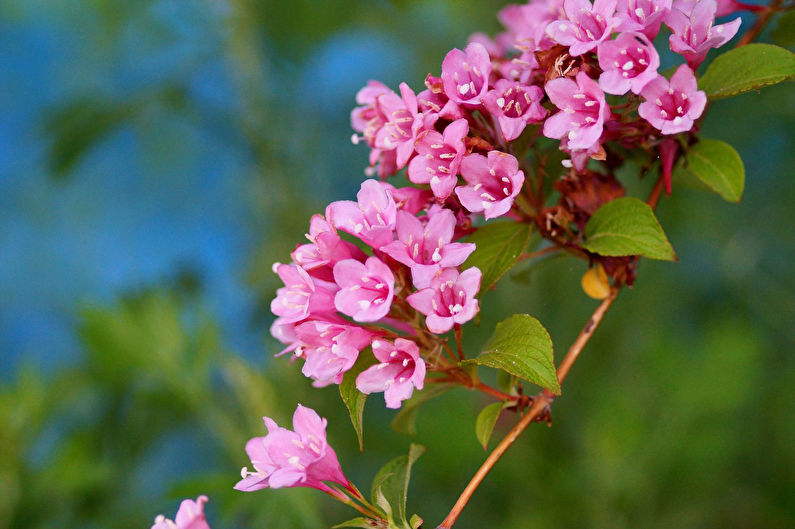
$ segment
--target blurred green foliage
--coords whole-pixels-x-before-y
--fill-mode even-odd
[[[795,399],[791,398],[795,380],[795,290],[791,268],[795,255],[792,225],[795,102],[790,84],[713,104],[702,133],[733,144],[745,160],[748,177],[743,204],[735,206],[679,182],[657,211],[680,260],[677,264],[643,262],[635,288],[623,293],[570,376],[553,411],[553,428],[533,426],[497,466],[462,514],[457,527],[728,528],[795,527]],[[364,490],[382,463],[404,453],[412,440],[429,448],[414,470],[407,509],[420,514],[430,526],[442,519],[485,455],[474,433],[476,415],[490,400],[457,388],[425,404],[418,413],[415,437],[394,433],[378,395],[369,399],[364,413],[365,449],[362,454],[336,388],[314,389],[285,358],[253,363],[234,353],[199,297],[169,284],[120,295],[115,303],[82,309],[77,328],[83,355],[78,363],[49,374],[30,364],[0,386],[0,528],[144,528],[157,513],[173,514],[180,498],[208,494],[210,519],[216,528],[325,528],[352,515],[318,493],[295,489],[242,494],[231,489],[246,458],[242,448],[247,438],[264,434],[262,414],[287,424],[297,401],[313,407],[329,420],[329,436],[349,477]],[[201,12],[213,22],[206,38],[217,45],[233,85],[234,103],[221,110],[204,108],[189,96],[188,73],[203,65],[202,53],[187,58],[170,74],[107,96],[95,89],[70,87],[41,117],[41,129],[51,143],[47,152],[51,177],[75,176],[82,162],[120,127],[131,127],[163,158],[180,139],[164,145],[158,119],[207,122],[244,143],[248,169],[239,175],[249,192],[252,228],[262,233],[245,273],[262,306],[251,322],[264,335],[269,320],[267,305],[276,286],[270,265],[285,258],[305,231],[309,216],[331,200],[350,196],[359,184],[367,153],[348,144],[347,118],[355,91],[367,78],[338,80],[348,95],[339,107],[325,109],[310,61],[342,31],[384,39],[408,61],[381,69],[393,86],[402,78],[419,88],[426,72],[437,72],[444,53],[476,30],[495,32],[498,1],[455,0],[290,2],[234,0],[225,3],[208,1],[178,5],[188,15]],[[532,313],[550,330],[559,360],[595,306],[578,288],[586,264],[569,258],[550,258],[536,265],[522,264],[483,298],[482,323],[465,336],[468,354],[475,354],[499,322],[514,313]],[[74,1],[2,3],[0,17],[8,24],[46,10],[48,17],[95,28],[83,43],[110,64],[127,32],[144,28],[151,45],[170,48],[174,29],[151,15],[154,2]],[[514,414],[503,412],[494,430],[497,439],[514,423]],[[651,183],[625,174],[629,189],[643,195]],[[279,347],[269,341],[261,356],[270,357]]]

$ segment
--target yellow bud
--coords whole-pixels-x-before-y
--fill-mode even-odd
[[[594,267],[588,269],[582,277],[581,284],[584,291],[589,297],[600,300],[606,298],[610,292],[610,284],[604,268],[601,264],[597,263]]]

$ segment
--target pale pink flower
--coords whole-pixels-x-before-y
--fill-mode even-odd
[[[301,321],[313,313],[334,312],[334,295],[337,289],[336,284],[310,277],[304,269],[294,264],[283,264],[277,263],[272,267],[286,286],[277,290],[277,296],[271,303],[271,311],[280,318],[283,323],[291,323]]]
[[[459,105],[450,99],[444,91],[443,82],[441,78],[428,74],[425,81],[426,89],[417,95],[417,99],[421,110],[436,113],[441,118],[452,121],[463,117],[463,112]]]
[[[457,266],[463,263],[475,249],[475,245],[470,243],[452,243],[456,222],[455,215],[448,209],[440,209],[430,216],[428,221],[424,224],[415,216],[403,211],[399,211],[396,225],[397,240],[381,248],[383,252],[411,269],[413,285],[417,288],[424,288],[429,286],[432,277],[440,272],[442,268]]]
[[[299,347],[301,343],[295,333],[296,322],[285,321],[283,318],[276,318],[276,319],[271,326],[270,332],[272,336],[287,347],[275,355],[278,356],[282,355],[292,351]]]
[[[477,267],[472,267],[461,273],[453,268],[445,269],[437,276],[432,279],[430,287],[419,291],[407,297],[406,301],[419,312],[426,316],[426,326],[431,332],[439,334],[447,332],[456,324],[462,324],[472,319],[478,311],[478,301],[474,298],[480,288],[481,272]]]
[[[347,487],[349,482],[343,473],[335,452],[326,440],[326,419],[320,418],[316,412],[299,404],[293,416],[293,431],[280,427],[270,418],[264,416],[264,421],[269,433],[265,436],[253,438],[246,443],[246,451],[255,470],[250,471],[244,466],[241,472],[243,478],[235,485],[235,489],[243,491],[253,491],[265,488],[299,487],[301,486],[315,488],[325,492],[333,491],[324,481],[334,482]]]
[[[342,230],[355,236],[374,248],[378,248],[392,241],[395,224],[397,207],[389,189],[381,185],[378,181],[370,179],[363,182],[357,196],[358,202],[346,201],[332,202],[326,209],[326,217],[329,223],[337,229]]]
[[[705,107],[707,98],[704,92],[698,90],[697,82],[692,70],[683,63],[671,77],[670,82],[661,76],[645,86],[641,94],[645,101],[638,108],[639,115],[664,134],[669,135],[687,131],[691,129],[695,119],[701,116]]]
[[[429,184],[435,196],[440,199],[446,199],[453,190],[456,184],[459,165],[466,151],[464,140],[467,135],[469,127],[466,119],[459,119],[448,125],[442,134],[432,130],[422,133],[414,146],[419,155],[411,160],[408,170],[408,177],[411,182],[419,184]]]
[[[498,19],[508,29],[515,42],[522,46],[531,46],[531,52],[537,49],[547,49],[555,43],[547,35],[546,29],[549,23],[567,17],[563,8],[563,0],[533,0],[525,5],[508,5],[498,13]]]
[[[540,103],[544,96],[543,90],[537,86],[530,86],[504,79],[496,81],[494,88],[487,93],[483,100],[483,104],[492,116],[496,117],[504,138],[508,141],[512,141],[520,135],[528,123],[541,121],[546,115],[546,111]]]
[[[355,260],[346,260],[338,262],[334,268],[334,278],[340,289],[337,293],[334,300],[337,310],[359,322],[373,322],[384,318],[389,312],[393,298],[395,281],[393,273],[386,264],[376,257],[370,257],[364,264]]]
[[[301,345],[295,349],[295,355],[306,359],[302,371],[304,375],[314,380],[317,387],[340,383],[344,374],[354,365],[361,350],[370,344],[373,333],[359,326],[349,324],[343,320],[314,320],[303,322],[295,327],[294,332]]]
[[[576,81],[565,77],[556,78],[546,83],[545,90],[550,99],[561,111],[547,119],[544,124],[543,133],[546,137],[558,139],[565,137],[568,139],[568,146],[570,150],[587,150],[597,143],[603,131],[604,123],[610,116],[610,110],[605,100],[604,93],[596,82],[588,77],[585,72],[581,71],[576,75]]]
[[[513,205],[514,199],[520,191],[524,183],[524,173],[520,169],[516,158],[508,154],[497,151],[490,151],[487,156],[473,153],[465,157],[461,165],[461,173],[468,186],[456,187],[456,194],[464,207],[471,212],[483,212],[486,219],[498,217],[507,213]]]
[[[363,393],[368,394],[379,392],[384,392],[386,406],[393,409],[400,408],[402,401],[410,398],[415,388],[419,390],[423,389],[426,372],[425,362],[420,356],[418,347],[415,342],[397,337],[394,343],[379,339],[372,342],[373,355],[382,363],[372,366],[357,376],[356,383],[357,389]]]
[[[391,89],[378,81],[370,80],[366,86],[361,89],[356,96],[356,101],[360,106],[353,109],[351,113],[351,124],[353,129],[358,132],[363,134],[362,138],[354,136],[354,142],[358,143],[359,140],[363,139],[373,148],[375,144],[375,136],[384,124],[386,120],[378,111],[376,107],[376,102],[379,96],[390,93],[394,94]]]
[[[375,138],[375,147],[383,151],[396,150],[396,170],[404,167],[414,152],[414,143],[419,132],[432,127],[438,116],[433,113],[420,113],[416,95],[406,83],[400,83],[400,96],[391,92],[380,95],[377,99],[376,105],[380,115],[384,117],[385,123],[378,131]]]
[[[626,32],[620,34],[615,40],[605,41],[598,46],[598,58],[599,64],[603,71],[599,79],[599,85],[604,92],[617,95],[622,95],[631,90],[634,94],[639,94],[644,86],[657,77],[657,70],[660,64],[659,56],[650,41],[641,33]]]
[[[317,214],[312,216],[310,223],[310,229],[306,237],[311,243],[297,246],[291,255],[293,261],[305,270],[312,276],[327,281],[333,281],[332,269],[334,264],[340,260],[352,258],[363,261],[367,256],[353,243],[342,240],[334,229],[322,215]]]
[[[204,505],[208,500],[207,496],[201,495],[195,501],[188,499],[182,500],[174,521],[166,518],[161,514],[156,517],[151,529],[211,529],[206,521],[204,513]]]
[[[617,0],[595,0],[593,4],[587,0],[564,0],[564,10],[567,18],[554,21],[548,24],[546,28],[547,34],[556,42],[565,46],[569,46],[569,55],[578,56],[596,48],[599,43],[609,38],[621,21],[615,16],[616,4]]]
[[[464,51],[455,48],[448,53],[442,63],[442,72],[441,76],[445,92],[449,99],[460,105],[470,108],[475,108],[480,106],[482,98],[488,90],[489,78],[492,68],[491,61],[487,50],[481,43],[473,42],[468,45]]]
[[[618,27],[618,31],[629,31],[638,32],[643,34],[652,41],[659,32],[661,25],[671,10],[672,0],[618,0],[617,7],[617,16],[622,20]],[[599,53],[601,59],[601,47]]]
[[[669,38],[671,50],[682,55],[690,67],[695,71],[704,59],[710,49],[722,46],[734,37],[740,27],[741,21],[739,17],[730,22],[715,26],[714,24],[717,7],[716,0],[699,0],[693,7],[692,12],[688,15],[677,9],[672,9],[665,22],[671,29],[673,33]]]

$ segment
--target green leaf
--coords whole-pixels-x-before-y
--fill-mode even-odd
[[[433,384],[420,391],[415,391],[414,395],[404,403],[400,411],[394,418],[391,425],[395,431],[412,436],[416,434],[416,418],[420,406],[424,403],[432,399],[441,395],[453,387],[451,384]]]
[[[467,239],[469,243],[476,243],[477,247],[466,263],[466,267],[476,266],[481,270],[482,276],[480,294],[481,295],[497,282],[506,272],[512,268],[521,255],[529,240],[532,229],[530,224],[511,222],[495,222],[481,227]]]
[[[782,46],[787,47],[791,47],[795,46],[795,11],[790,11],[781,15],[778,20],[776,28],[773,30],[771,35],[772,39]]]
[[[524,314],[516,314],[498,324],[485,352],[476,358],[464,361],[464,363],[474,363],[500,369],[534,383],[555,393],[560,395],[560,388],[557,378],[553,358],[553,345],[549,334],[540,322],[531,316]]]
[[[774,45],[756,43],[742,46],[731,50],[717,57],[709,66],[699,82],[699,88],[704,91],[710,99],[717,99],[732,96],[781,82],[795,76],[795,54],[783,48]]]
[[[676,256],[650,206],[636,198],[624,197],[608,202],[601,206],[588,221],[585,228],[585,241],[582,246],[592,252],[605,256],[622,256],[641,255],[652,259],[675,260]]]
[[[411,529],[418,529],[422,524],[424,520],[416,514],[413,514],[410,519],[409,522]]]
[[[362,393],[356,388],[355,381],[357,376],[369,367],[375,364],[376,360],[372,354],[366,354],[367,350],[361,352],[355,364],[343,377],[343,379],[339,386],[340,395],[348,411],[355,431],[358,439],[360,451],[363,451],[363,411],[367,395]]]
[[[475,428],[476,437],[485,450],[492,435],[495,424],[504,405],[501,401],[485,406],[477,416]]]
[[[346,521],[332,527],[332,529],[348,528],[371,529],[378,527],[372,519],[362,517],[358,517],[353,519]]]
[[[406,519],[406,499],[412,464],[426,451],[425,447],[415,444],[411,444],[407,455],[401,456],[394,459],[381,468],[374,479],[371,494],[373,502],[384,509],[390,521],[408,528],[408,523]]]
[[[724,142],[710,139],[702,139],[687,151],[686,158],[688,169],[700,180],[726,200],[732,202],[739,202],[743,193],[745,178],[745,171],[743,163],[739,155],[732,146]]]

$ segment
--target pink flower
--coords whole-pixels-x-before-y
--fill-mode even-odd
[[[641,33],[621,33],[615,40],[605,41],[598,46],[598,56],[599,64],[603,71],[599,79],[599,85],[604,92],[617,95],[622,95],[631,90],[634,94],[639,94],[644,86],[657,77],[657,70],[660,64],[659,56],[650,41]]]
[[[537,86],[529,86],[516,82],[512,82],[506,79],[501,79],[496,82],[494,89],[490,90],[483,99],[483,104],[492,116],[496,117],[503,135],[507,141],[512,141],[520,135],[528,123],[541,121],[546,115],[546,111],[540,103],[544,96],[543,90]]]
[[[468,185],[456,188],[456,193],[463,206],[472,212],[483,212],[486,219],[502,216],[509,211],[524,182],[524,173],[519,168],[518,161],[511,155],[497,151],[490,151],[487,157],[474,153],[465,157],[461,165],[461,172]]]
[[[331,492],[331,488],[322,482],[329,481],[345,486],[349,483],[342,471],[335,452],[328,444],[326,438],[326,420],[319,417],[315,411],[299,404],[293,416],[293,431],[280,427],[270,418],[264,416],[264,421],[268,431],[268,435],[251,439],[246,443],[246,451],[255,470],[250,471],[244,466],[241,472],[243,478],[235,485],[235,489],[243,491],[252,491],[268,488],[297,487],[302,486],[315,488],[325,492]]]
[[[424,114],[419,112],[417,98],[409,86],[405,83],[401,83],[400,87],[401,97],[391,92],[379,96],[376,104],[380,114],[386,121],[376,134],[375,141],[375,147],[383,151],[396,150],[396,169],[402,169],[414,152],[414,143],[418,133],[422,130],[432,127],[438,116],[430,113]]]
[[[699,0],[693,7],[692,12],[688,15],[677,9],[671,9],[666,22],[673,32],[669,39],[671,50],[682,55],[693,70],[697,69],[708,53],[709,49],[720,47],[729,41],[738,31],[741,21],[739,17],[732,21],[721,25],[713,26],[717,7],[716,0]]]
[[[408,169],[408,177],[411,182],[419,184],[425,184],[429,183],[434,195],[441,200],[447,198],[453,190],[456,184],[459,165],[466,151],[464,140],[468,132],[468,123],[466,119],[459,119],[448,125],[442,134],[432,130],[423,132],[414,146],[418,154],[411,162]]]
[[[322,215],[315,214],[311,219],[309,233],[305,235],[311,243],[297,246],[291,255],[293,261],[305,270],[312,276],[328,281],[333,281],[332,269],[334,264],[340,260],[353,258],[364,261],[365,255],[360,249],[350,242],[342,240],[334,229]]]
[[[155,519],[154,525],[150,529],[211,529],[206,521],[204,513],[204,505],[208,500],[207,496],[201,495],[195,501],[188,499],[182,500],[174,521],[166,518],[162,515],[158,515]]]
[[[431,281],[430,287],[419,291],[407,297],[407,302],[418,311],[426,316],[426,326],[431,332],[439,334],[447,332],[456,324],[462,324],[472,319],[478,311],[478,301],[474,298],[480,288],[481,272],[477,267],[472,267],[461,273],[453,268],[446,269]]]
[[[631,31],[643,33],[650,41],[658,34],[662,23],[670,11],[673,0],[618,0],[617,9],[617,16],[622,20],[617,29],[620,31]],[[599,53],[601,59],[601,50]]]
[[[394,276],[389,267],[376,257],[369,257],[364,264],[354,260],[346,260],[338,262],[334,267],[334,278],[340,288],[335,297],[334,302],[337,310],[359,322],[373,322],[384,318],[389,312],[394,294]]]
[[[421,110],[436,113],[441,118],[452,121],[463,117],[463,112],[460,107],[445,94],[442,79],[438,77],[428,74],[425,81],[426,89],[417,95],[417,99]]]
[[[615,16],[616,0],[595,0],[593,4],[586,0],[564,0],[564,9],[567,19],[557,20],[548,24],[546,28],[547,34],[556,42],[565,46],[569,46],[569,55],[578,56],[596,48],[599,43],[609,38],[621,20]]]
[[[379,392],[384,392],[386,406],[393,409],[400,408],[402,401],[410,398],[415,388],[419,390],[423,388],[426,371],[425,363],[419,353],[419,348],[415,342],[397,337],[394,343],[383,340],[374,340],[372,344],[373,354],[381,363],[368,368],[356,378],[356,388],[363,393],[368,394]]]
[[[384,117],[380,114],[376,108],[376,102],[379,96],[393,92],[386,85],[374,80],[370,80],[367,85],[358,92],[356,96],[356,103],[362,106],[354,108],[351,114],[351,125],[354,130],[363,134],[363,138],[355,137],[355,144],[362,138],[373,148],[376,134],[385,123]]]
[[[271,303],[271,311],[278,316],[283,323],[291,323],[301,321],[313,313],[320,313],[334,311],[334,294],[338,287],[332,283],[313,278],[302,268],[294,264],[289,265],[276,263],[273,268],[286,286],[277,290],[277,296]]]
[[[296,350],[296,356],[306,358],[302,371],[304,375],[316,381],[314,385],[320,387],[332,384],[339,384],[342,380],[343,374],[353,366],[361,350],[369,345],[373,334],[362,327],[351,325],[341,320],[337,321],[331,321],[312,320],[300,324],[295,327],[295,334],[301,344]]]
[[[475,244],[452,242],[456,223],[455,215],[449,209],[441,209],[432,214],[426,224],[407,212],[399,211],[397,222],[397,240],[381,248],[383,252],[411,269],[413,285],[417,288],[424,288],[429,286],[432,277],[444,268],[461,265],[475,249]]]
[[[329,204],[326,210],[326,217],[331,225],[338,229],[345,231],[359,238],[367,244],[375,248],[382,246],[392,241],[395,224],[397,208],[390,191],[375,180],[370,179],[363,182],[357,196],[358,202],[346,201],[339,201]]]
[[[576,77],[576,81],[563,77],[556,78],[546,83],[545,89],[550,99],[561,111],[547,119],[544,124],[543,134],[550,138],[560,139],[566,136],[568,140],[568,149],[573,150],[587,150],[597,143],[603,131],[604,122],[610,117],[610,110],[605,100],[604,94],[598,84],[587,76],[584,72],[580,71]]]
[[[455,48],[448,53],[442,63],[442,72],[441,76],[445,92],[449,99],[458,104],[470,108],[475,108],[480,106],[482,98],[488,90],[489,78],[492,68],[491,61],[487,50],[481,43],[473,42],[468,45],[464,51]]]
[[[555,43],[548,38],[546,30],[547,25],[551,22],[566,16],[563,7],[563,0],[534,0],[524,5],[508,5],[498,13],[499,20],[511,33],[515,42],[525,45],[533,44],[531,52],[537,49],[547,49]]]
[[[646,86],[640,94],[645,100],[638,108],[639,115],[664,134],[670,135],[690,130],[693,126],[694,120],[701,116],[707,100],[705,93],[698,90],[697,83],[692,71],[688,66],[683,63],[671,77],[670,84],[664,77],[660,76]]]

